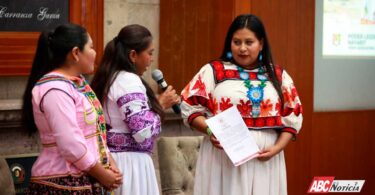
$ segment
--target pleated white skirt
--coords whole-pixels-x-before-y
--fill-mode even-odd
[[[123,184],[119,188],[115,190],[115,195],[159,195],[159,190],[154,167],[153,162],[149,154],[145,153],[135,152],[120,152],[118,153],[112,153],[112,155],[117,164],[118,167],[123,174]]]
[[[284,153],[282,151],[267,161],[260,161],[257,159],[253,159],[240,166],[235,167],[223,150],[216,149],[212,144],[207,136],[206,136],[203,141],[197,163],[195,178],[194,195],[286,195],[287,191],[286,170],[284,157]],[[263,130],[261,131],[250,131],[254,137],[260,149],[273,145],[276,141],[278,137],[278,133],[274,130]]]

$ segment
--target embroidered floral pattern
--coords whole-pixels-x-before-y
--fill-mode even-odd
[[[240,80],[240,74],[238,71],[230,69],[225,69],[223,64],[221,62],[217,61],[213,61],[212,63],[211,61],[211,65],[214,70],[215,80],[216,78],[216,83],[220,83],[226,80],[233,80],[237,79]],[[260,80],[255,72],[249,72],[249,78],[252,80]]]
[[[284,105],[285,107],[283,111],[283,116],[286,116],[292,114],[290,113],[294,113],[297,117],[298,116],[304,111],[302,111],[302,107],[299,100],[298,95],[298,93],[293,84],[290,88],[285,87],[281,88],[283,89]]]
[[[149,109],[146,95],[142,93],[131,93],[125,95],[121,97],[117,100],[117,104],[123,111],[125,116],[124,121],[129,129],[131,133],[116,133],[109,131],[108,134],[108,146],[111,152],[132,151],[140,151],[151,152],[152,150],[154,141],[159,134],[161,130],[161,126],[160,117],[155,113]],[[141,143],[136,142],[133,135],[142,130],[147,129],[145,128],[150,128],[151,132],[151,137],[146,139]]]
[[[261,128],[270,127],[274,128],[276,127],[280,128],[283,127],[281,120],[281,117],[261,117],[259,118],[244,118],[245,124],[246,124],[248,128]]]
[[[207,97],[206,91],[206,87],[204,82],[202,80],[201,76],[199,75],[198,79],[194,85],[192,89],[193,90],[197,90],[197,92],[195,92],[195,94],[200,96]]]
[[[295,107],[296,102],[296,98],[298,95],[296,90],[295,87],[290,88],[284,87],[282,87],[283,94],[284,100],[284,104],[289,107]]]
[[[124,120],[128,127],[132,132],[137,132],[149,126],[153,126],[155,122],[156,123],[160,123],[160,121],[158,115],[153,112],[148,110],[144,110],[144,111],[139,112],[130,116],[131,117],[126,117],[125,120]],[[160,130],[161,129],[153,129],[153,133],[154,132],[158,134]]]
[[[276,114],[279,115],[281,115],[281,101],[279,98],[277,102],[275,105]]]
[[[246,72],[242,67],[238,66],[237,67],[238,71],[242,80],[244,80],[245,87],[248,89],[247,93],[247,97],[248,97],[252,104],[252,114],[251,112],[252,117],[258,117],[261,115],[261,111],[260,104],[264,97],[264,89],[266,86],[267,77],[264,75],[265,71],[263,67],[258,68],[258,71],[256,75],[256,78],[261,80],[260,84],[256,86],[255,86],[250,82],[252,81],[251,76],[252,78],[251,73]]]
[[[218,70],[216,73],[216,78],[218,81],[222,81],[225,77],[225,72],[221,70]]]
[[[239,104],[237,106],[238,109],[241,114],[241,116],[245,117],[249,117],[251,114],[252,105],[250,104],[250,100],[247,100],[245,103],[245,101],[241,99]]]
[[[144,142],[140,143],[136,142],[131,133],[117,133],[109,131],[108,134],[108,146],[111,152],[122,152],[126,151],[139,152],[148,152],[150,153],[152,151],[155,138],[156,135],[150,139],[146,139]]]
[[[142,93],[130,93],[132,94],[128,94],[121,97],[117,100],[117,104],[119,108],[120,107],[123,106],[123,105],[135,100],[140,100],[146,102],[147,100],[144,94]]]
[[[225,70],[225,76],[228,78],[232,78],[230,79],[234,78],[238,78],[239,73],[237,71],[233,70],[227,70],[226,72]]]
[[[106,132],[106,128],[103,109],[95,93],[94,92],[83,77],[77,81],[76,84],[78,85],[78,89],[84,89],[81,91],[91,103],[94,107],[98,115],[97,125],[96,123],[98,135],[97,136],[99,149],[100,157],[100,162],[107,167],[109,166],[108,154],[107,153]],[[83,84],[81,85],[78,84]]]
[[[224,111],[229,108],[233,106],[233,104],[231,102],[230,98],[226,98],[222,97],[221,99],[220,106],[220,110],[223,111]]]
[[[209,65],[202,68],[201,70],[184,90],[183,95],[187,98],[183,98],[183,102],[185,111],[183,109],[183,117],[189,122],[198,116],[202,116],[211,117],[210,113],[206,112],[203,108],[205,108],[215,115],[233,106],[236,106],[249,129],[265,129],[274,128],[283,131],[287,131],[287,129],[293,129],[292,133],[297,133],[301,127],[302,121],[301,112],[302,114],[302,108],[297,91],[290,76],[278,65],[270,65],[275,71],[276,77],[282,87],[282,93],[284,100],[282,105],[280,98],[272,96],[277,94],[264,67],[251,70],[238,70],[238,66],[230,62],[212,61]],[[198,95],[203,93],[204,88],[209,97]],[[207,73],[211,69],[215,78],[211,79],[211,71],[208,75]],[[194,82],[194,90],[188,88]],[[244,84],[246,88],[239,84],[235,84],[236,82]],[[225,83],[230,79],[232,82]],[[201,82],[203,79],[205,83]],[[206,85],[205,87],[199,85]]]
[[[301,104],[296,104],[296,106],[293,112],[296,116],[298,116],[303,113],[303,110]]]
[[[295,87],[293,86],[291,89],[291,96],[293,103],[298,96],[298,93]]]
[[[260,106],[261,110],[261,112],[260,116],[263,117],[272,115],[271,114],[271,113],[273,106],[270,100],[270,99],[265,100],[267,101],[262,101]]]
[[[181,94],[181,98],[184,100],[186,100],[189,96],[190,90],[191,82],[191,80],[183,90]]]
[[[69,194],[82,195],[102,195],[111,193],[103,187],[94,179],[88,176],[84,175],[83,176],[77,177],[70,176],[47,179],[42,180],[35,183],[32,180],[29,184],[28,188],[25,192],[25,194],[30,195],[48,194],[51,195]]]
[[[216,114],[218,110],[218,104],[216,98],[213,97],[211,93],[209,93],[209,99],[207,107],[211,112],[211,113]]]

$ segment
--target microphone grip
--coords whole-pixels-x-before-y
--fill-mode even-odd
[[[158,81],[157,82],[162,90],[164,91],[166,90],[168,86],[165,80],[163,79],[162,79]],[[179,104],[176,104],[172,106],[172,108],[174,112],[174,113],[179,114],[181,113],[181,110]]]
[[[181,110],[179,104],[176,104],[172,106],[172,108],[175,113],[176,114],[180,114],[181,112]]]
[[[165,91],[167,89],[168,85],[164,79],[160,79],[162,80],[157,81],[158,84],[163,91]]]

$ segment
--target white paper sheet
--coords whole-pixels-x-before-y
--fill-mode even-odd
[[[206,120],[207,124],[222,146],[225,152],[236,167],[258,156],[259,149],[255,141],[243,120],[237,108],[234,106],[222,112],[211,118]]]

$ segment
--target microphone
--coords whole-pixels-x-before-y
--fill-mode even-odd
[[[153,80],[157,82],[160,88],[164,91],[167,89],[168,85],[164,79],[163,77],[163,73],[158,69],[156,69],[152,72],[152,76]],[[172,106],[173,111],[177,114],[181,114],[179,113],[181,112],[179,104],[176,104]]]

